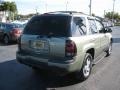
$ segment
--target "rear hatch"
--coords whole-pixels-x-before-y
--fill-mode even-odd
[[[65,46],[66,38],[70,36],[70,18],[71,18],[70,16],[52,15],[43,15],[41,16],[37,16],[32,18],[26,26],[24,30],[23,34],[21,38],[21,49],[24,53],[34,56],[41,57],[41,58],[64,57],[65,55]]]

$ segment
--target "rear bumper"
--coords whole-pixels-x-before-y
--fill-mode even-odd
[[[11,41],[17,41],[20,36],[20,34],[16,35],[11,35]]]
[[[69,63],[65,64],[67,63],[63,64],[65,63],[58,63],[50,62],[50,60],[41,58],[34,57],[32,56],[24,55],[18,52],[17,51],[16,56],[17,61],[23,64],[33,67],[35,67],[46,70],[49,70],[55,73],[60,74],[65,74],[77,71],[78,68],[75,66],[77,66],[75,62]]]

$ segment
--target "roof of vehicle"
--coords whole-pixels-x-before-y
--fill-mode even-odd
[[[1,22],[1,24],[12,25],[14,24],[9,23]]]
[[[53,12],[48,12],[40,15],[36,15],[39,17],[40,16],[54,16],[52,15],[57,16],[80,16],[92,18],[96,18],[95,17],[88,15],[82,12],[72,11],[57,11]]]
[[[24,27],[20,24],[10,23],[1,22],[1,24],[5,25],[7,28],[9,26],[13,28],[22,28]]]

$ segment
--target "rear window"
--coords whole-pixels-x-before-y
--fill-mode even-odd
[[[10,29],[10,30],[14,28],[23,28],[23,26],[19,24],[6,24],[6,29]]]
[[[15,27],[11,24],[6,24],[6,29],[9,29],[10,30],[14,28]]]
[[[25,27],[21,24],[17,24],[13,23],[13,27],[16,28],[22,28]]]
[[[62,37],[71,35],[69,34],[70,30],[70,23],[71,17],[69,16],[37,16],[39,17],[35,17],[31,20],[30,21],[26,26],[23,33],[25,34],[40,35],[47,35],[58,36]]]

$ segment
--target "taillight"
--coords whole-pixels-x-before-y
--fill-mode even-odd
[[[14,29],[10,32],[13,34],[21,34],[21,30],[17,28]]]
[[[76,45],[72,40],[66,40],[65,53],[66,57],[71,57],[76,56],[77,52]]]

